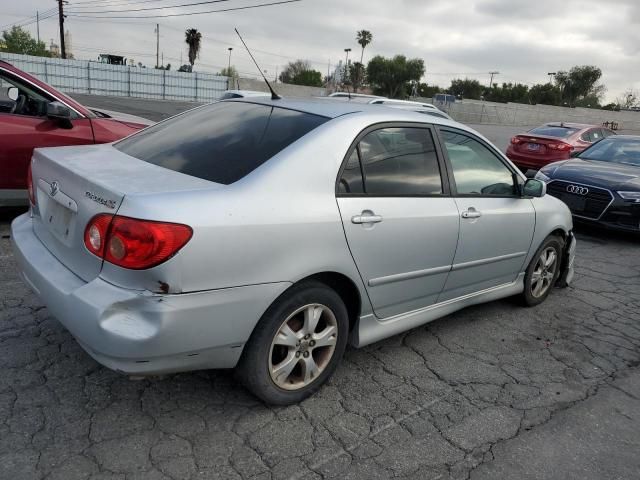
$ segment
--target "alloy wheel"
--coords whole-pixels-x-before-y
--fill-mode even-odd
[[[531,293],[533,297],[540,298],[547,292],[552,285],[556,272],[558,263],[557,260],[557,253],[554,247],[547,247],[541,253],[536,263],[531,279]]]
[[[269,354],[269,371],[272,381],[279,387],[286,390],[297,390],[305,387],[313,382],[325,369],[331,360],[336,347],[338,332],[337,320],[334,314],[327,306],[320,304],[308,304],[294,311],[281,325],[273,339]]]

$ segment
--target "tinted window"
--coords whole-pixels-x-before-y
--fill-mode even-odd
[[[589,132],[590,141],[592,142],[596,142],[604,138],[603,134],[601,129],[594,129]]]
[[[575,128],[564,127],[556,126],[543,126],[532,129],[527,134],[535,135],[539,135],[555,137],[560,138],[566,138],[570,136],[579,131],[579,129]]]
[[[363,179],[360,161],[357,149],[354,149],[344,169],[338,187],[338,191],[341,193],[363,193],[364,191]]]
[[[442,135],[452,168],[458,194],[479,195],[496,195],[500,196],[511,195],[515,193],[514,189],[513,174],[509,168],[492,152],[480,142],[468,136],[449,131],[443,130]]]
[[[129,155],[169,169],[222,184],[230,184],[242,178],[301,137],[328,120],[324,117],[265,105],[240,102],[221,102],[205,106],[175,117],[144,130],[115,144],[116,148]]]
[[[636,139],[623,139],[619,137],[610,137],[599,142],[581,153],[578,158],[589,160],[595,160],[626,164],[640,167],[640,140]]]
[[[430,130],[418,128],[385,128],[369,133],[361,140],[359,145],[365,180],[365,190],[367,194],[388,195],[433,195],[442,193],[442,186],[439,167],[433,139]]]

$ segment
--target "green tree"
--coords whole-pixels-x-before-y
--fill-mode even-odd
[[[292,79],[291,83],[295,85],[299,85],[319,87],[323,85],[321,72],[311,69],[307,70],[304,70],[296,74]]]
[[[239,74],[237,70],[234,66],[230,66],[222,69],[220,73],[221,76],[225,76],[233,79],[238,78],[239,78]]]
[[[363,64],[359,62],[350,63],[349,64],[349,73],[347,78],[350,79],[353,86],[354,92],[355,92],[365,83],[366,79],[366,72],[365,68]]]
[[[372,41],[372,33],[367,30],[361,30],[357,32],[356,40],[358,44],[362,47],[360,63],[363,64],[363,58],[364,50]]]
[[[189,49],[188,52],[188,58],[192,68],[196,59],[199,55],[201,48],[202,35],[196,28],[192,28],[185,31],[185,41],[187,44]]]
[[[32,34],[18,26],[13,26],[10,31],[3,31],[2,36],[3,51],[10,53],[22,54],[47,57],[51,56],[50,52],[46,50],[45,43],[41,41],[39,42],[30,35]]]
[[[532,104],[561,105],[561,92],[558,87],[550,83],[544,84],[537,84],[532,87],[529,92],[529,99]]]
[[[478,80],[466,78],[464,79],[453,79],[449,88],[449,93],[458,97],[479,100],[486,88],[482,86]]]
[[[367,76],[369,84],[373,86],[376,93],[385,95],[391,98],[400,98],[406,96],[410,87],[409,82],[414,81],[419,81],[425,72],[424,60],[420,59],[408,59],[403,55],[397,55],[392,58],[386,58],[378,55],[373,58],[367,66]]]
[[[599,100],[604,95],[606,88],[598,83],[602,75],[601,69],[595,66],[585,65],[583,66],[574,66],[568,71],[558,71],[555,77],[556,85],[560,88],[563,102],[565,102],[570,106],[575,106],[578,100],[583,100],[587,97],[591,96],[595,97]]]
[[[419,83],[417,91],[419,97],[428,98],[432,98],[436,94],[442,91],[440,87],[435,85],[429,85],[426,83]]]
[[[300,59],[293,62],[290,62],[280,74],[279,79],[282,83],[286,83],[299,85],[316,86],[322,86],[322,77],[321,73],[313,69],[308,61]]]

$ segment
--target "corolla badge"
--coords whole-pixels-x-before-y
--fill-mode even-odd
[[[576,185],[570,185],[566,187],[566,191],[570,193],[581,195],[586,195],[589,193],[589,189],[585,187]]]
[[[54,181],[50,184],[49,189],[49,193],[51,197],[55,196],[58,192],[59,190],[59,186],[57,181]]]
[[[85,195],[85,196],[95,202],[105,206],[111,209],[115,209],[116,205],[116,201],[107,199],[105,199],[91,192],[87,191],[86,190]]]

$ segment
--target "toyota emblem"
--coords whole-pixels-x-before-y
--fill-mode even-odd
[[[589,189],[586,187],[575,185],[570,185],[566,187],[566,191],[573,194],[582,195],[586,195],[589,193]]]
[[[53,181],[50,185],[49,192],[50,196],[52,197],[56,195],[59,190],[59,186],[57,181]]]

